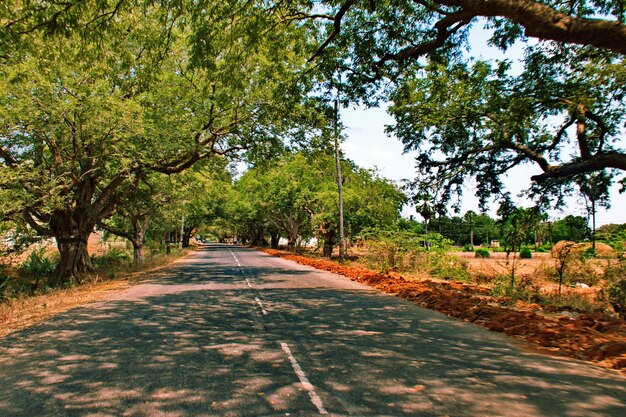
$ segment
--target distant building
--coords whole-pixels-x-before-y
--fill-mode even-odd
[[[495,248],[499,248],[500,246],[500,241],[498,240],[491,240],[490,245],[490,247]]]

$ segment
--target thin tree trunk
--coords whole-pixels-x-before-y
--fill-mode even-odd
[[[280,238],[280,234],[278,233],[271,233],[270,236],[270,244],[272,249],[278,249],[279,245]]]
[[[140,266],[143,262],[144,258],[143,247],[143,243],[137,242],[132,242],[133,244],[133,256],[134,266],[136,267]]]
[[[332,257],[332,254],[334,246],[334,231],[330,231],[325,234],[324,235],[324,239],[323,256],[330,258]]]

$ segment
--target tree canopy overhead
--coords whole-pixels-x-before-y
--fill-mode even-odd
[[[389,110],[398,123],[388,129],[405,144],[405,149],[418,151],[417,163],[418,175],[414,184],[417,189],[439,189],[439,197],[447,202],[453,194],[462,192],[461,186],[468,177],[475,177],[477,184],[477,194],[484,205],[490,195],[503,193],[502,176],[516,166],[531,163],[541,172],[529,178],[535,182],[535,194],[542,195],[547,191],[557,194],[579,181],[586,174],[612,168],[626,171],[626,155],[621,145],[626,114],[623,99],[626,88],[625,70],[622,60],[584,50],[549,50],[535,48],[526,56],[524,72],[519,75],[510,75],[507,62],[492,64],[483,62],[431,63],[424,71],[404,80],[391,96],[394,103]],[[608,170],[604,175],[607,180],[597,185],[603,188],[597,192],[606,193],[615,174]]]
[[[300,140],[319,127],[320,119],[314,114],[318,103],[305,96],[306,83],[294,82],[307,54],[297,54],[297,48],[306,48],[307,40],[303,33],[279,24],[281,20],[254,3],[235,1],[219,2],[80,2],[41,2],[41,7],[21,0],[3,4],[1,11],[3,41],[0,65],[0,84],[5,93],[0,99],[0,193],[2,218],[25,222],[43,236],[55,236],[62,258],[56,273],[60,282],[92,269],[85,244],[95,225],[112,216],[120,205],[145,182],[151,172],[170,174],[181,172],[202,159],[248,151],[260,143],[263,148],[278,146],[296,136]]]
[[[546,196],[546,191],[558,195],[576,183],[581,175],[608,170],[604,175],[612,179],[615,170],[626,171],[626,153],[619,144],[623,129],[624,56],[626,43],[625,6],[623,1],[548,1],[470,0],[452,1],[406,0],[388,3],[348,0],[339,2],[321,1],[328,14],[308,13],[308,18],[317,20],[325,32],[311,61],[327,74],[343,72],[346,97],[372,104],[381,98],[395,103],[390,109],[398,124],[389,130],[402,140],[408,150],[418,151],[416,189],[417,203],[436,207],[424,211],[438,211],[471,175],[477,179],[479,196],[484,203],[489,196],[503,191],[500,176],[515,166],[531,161],[542,171],[532,176],[535,194]],[[468,60],[465,52],[470,28],[481,24],[492,30],[490,44],[505,50],[517,41],[533,37],[540,41],[527,44],[523,75],[510,72],[510,62],[487,64]]]

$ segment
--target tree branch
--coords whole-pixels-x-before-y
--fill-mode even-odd
[[[0,157],[1,157],[5,160],[5,164],[10,168],[14,168],[17,163],[18,162],[7,147],[3,146],[0,146]]]
[[[450,37],[464,26],[468,24],[474,16],[470,13],[461,11],[450,14],[439,21],[434,25],[437,32],[436,38],[411,47],[405,48],[396,53],[388,53],[384,55],[374,65],[376,72],[375,78],[380,78],[380,68],[386,63],[390,61],[395,61],[400,63],[405,62],[410,59],[416,59],[443,46]]]
[[[584,116],[595,122],[598,127],[599,127],[601,131],[599,139],[599,143],[595,154],[600,153],[604,150],[603,149],[606,135],[611,132],[600,116],[597,115],[590,111],[586,111]]]
[[[45,227],[40,224],[33,218],[31,213],[29,209],[22,210],[22,216],[29,226],[39,234],[43,236],[47,236],[51,235],[51,230]]]
[[[334,18],[333,29],[332,31],[326,40],[308,60],[309,64],[311,62],[323,54],[324,51],[328,46],[340,32],[341,30],[342,19],[348,11],[358,0],[347,0],[340,8]]]
[[[509,149],[514,150],[521,153],[531,160],[537,163],[542,169],[542,170],[547,171],[551,167],[548,162],[543,155],[525,145],[520,144],[512,142],[508,142],[504,144],[505,148]]]
[[[618,152],[613,152],[609,153],[602,153],[591,156],[589,159],[577,161],[556,166],[548,165],[544,170],[544,174],[535,175],[530,178],[537,183],[542,183],[549,179],[570,177],[574,175],[598,171],[607,168],[613,168],[622,170],[626,170],[626,155]]]
[[[127,239],[132,242],[133,242],[134,238],[134,236],[129,232],[110,226],[103,222],[98,222],[98,226],[107,231],[117,236]]]
[[[553,8],[537,1],[529,0],[441,0],[437,3],[448,6],[457,6],[474,16],[495,17],[503,17],[524,27],[526,36],[572,44],[588,45],[613,51],[622,54],[626,54],[626,25],[622,22],[603,19],[596,19],[573,17],[557,11]]]

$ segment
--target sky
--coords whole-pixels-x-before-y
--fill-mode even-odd
[[[414,179],[414,159],[417,153],[403,154],[403,144],[396,138],[387,136],[384,126],[394,124],[393,118],[386,113],[386,104],[379,108],[367,109],[363,107],[341,109],[341,118],[346,128],[343,133],[347,138],[341,147],[346,157],[354,161],[360,166],[366,168],[377,168],[383,177],[399,182],[404,179]],[[530,164],[512,169],[505,178],[504,182],[518,206],[528,207],[533,205],[532,201],[516,196],[531,185],[530,177],[541,172],[538,166]],[[596,217],[597,226],[612,223],[626,223],[626,195],[618,192],[620,185],[615,185],[611,190],[611,208],[607,210],[601,207],[597,208]],[[496,59],[504,56],[499,50],[486,46],[485,40],[490,34],[478,28],[470,34],[471,56],[483,59]],[[587,216],[581,199],[571,198],[562,210],[553,210],[548,213],[551,219],[561,218],[569,214]],[[464,187],[463,200],[461,207],[461,213],[471,210],[479,212],[478,201],[470,183]],[[523,56],[521,45],[514,45],[513,49],[508,51],[506,57],[512,59]],[[404,216],[414,215],[419,218],[414,209],[405,207]],[[496,217],[497,204],[491,204],[489,215]]]

